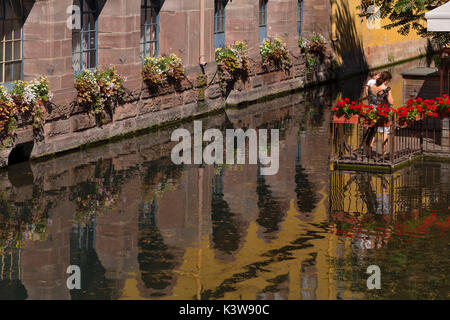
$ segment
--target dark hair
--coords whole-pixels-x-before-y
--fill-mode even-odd
[[[392,79],[392,77],[391,73],[387,71],[383,71],[380,75],[378,79],[376,80],[376,84],[377,86],[381,86],[383,83]]]
[[[379,71],[370,71],[372,72],[368,72],[370,73],[368,74],[370,78],[372,78],[380,73]]]

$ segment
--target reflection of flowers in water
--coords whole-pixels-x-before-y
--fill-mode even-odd
[[[85,181],[79,183],[75,186],[71,188],[71,193],[69,199],[75,203],[77,207],[75,211],[74,220],[85,225],[97,216],[103,215],[108,210],[113,209],[119,197],[121,191],[121,187],[123,183],[123,175],[115,171],[112,162],[109,160],[99,160],[95,166],[95,170],[94,177]]]
[[[21,203],[15,203],[7,198],[5,194],[1,192],[0,199],[0,208],[1,212],[0,223],[0,250],[4,250],[8,248],[22,248],[24,240],[39,241],[45,241],[47,238],[47,227],[51,221],[48,217],[48,212],[52,204],[51,202],[47,201],[46,197],[41,194],[34,193],[32,199],[25,202],[25,205]]]
[[[151,201],[157,198],[161,198],[164,194],[165,192],[169,191],[173,191],[177,190],[177,182],[172,179],[167,179],[163,178],[157,183],[155,183],[156,187],[149,190],[148,191],[145,198],[146,201]]]
[[[94,192],[83,193],[83,186],[81,186],[77,193],[77,196],[75,200],[77,207],[75,214],[75,220],[85,224],[92,220],[95,217],[104,214],[104,212],[113,208],[118,198],[118,193],[115,192],[113,181],[113,177],[112,176],[107,179],[103,178],[96,178],[94,182],[87,182],[87,184],[91,184],[85,189],[91,190],[93,188]]]

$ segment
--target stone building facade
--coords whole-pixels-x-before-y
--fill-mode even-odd
[[[43,76],[48,78],[53,96],[53,104],[46,117],[41,140],[37,140],[29,126],[20,127],[15,134],[12,146],[0,152],[1,165],[5,165],[12,149],[27,143],[32,145],[30,157],[37,157],[76,148],[81,145],[108,139],[114,136],[202,114],[222,108],[227,104],[234,105],[301,88],[334,78],[333,65],[333,46],[331,40],[327,46],[326,58],[311,70],[306,71],[305,58],[298,46],[298,36],[309,37],[314,32],[319,32],[327,39],[331,39],[333,22],[332,3],[326,0],[83,0],[0,0],[6,7],[5,25],[2,44],[7,53],[2,63],[3,83],[10,86],[13,80],[28,80]],[[118,107],[113,115],[100,128],[96,124],[95,118],[76,104],[75,73],[84,68],[100,68],[114,65],[122,76],[126,77],[125,86],[128,94],[124,105]],[[219,84],[215,59],[215,49],[219,46],[230,44],[238,40],[248,43],[251,70],[246,81],[236,81],[225,93]],[[174,53],[180,57],[186,70],[186,77],[177,89],[167,85],[156,93],[151,93],[143,82],[141,73],[143,59],[149,56],[168,55]],[[264,38],[281,38],[289,49],[292,65],[288,70],[267,70],[262,67],[259,45]]]

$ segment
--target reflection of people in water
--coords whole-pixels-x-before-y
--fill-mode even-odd
[[[381,192],[382,193],[377,193],[377,204],[375,213],[378,214],[388,215],[392,212],[391,211],[390,195],[388,191],[385,187],[382,187]]]

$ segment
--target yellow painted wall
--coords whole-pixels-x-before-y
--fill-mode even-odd
[[[356,7],[360,4],[360,0],[334,0],[332,3],[332,38],[335,42],[337,48],[336,53],[340,63],[342,56],[345,51],[353,51],[359,48],[363,50],[368,63],[371,68],[380,66],[401,60],[417,56],[424,53],[427,40],[422,38],[413,30],[406,36],[399,34],[396,29],[387,30],[383,28],[370,28],[366,18],[360,18],[358,15],[359,11]],[[387,19],[381,19],[380,26],[388,24],[391,21]]]

